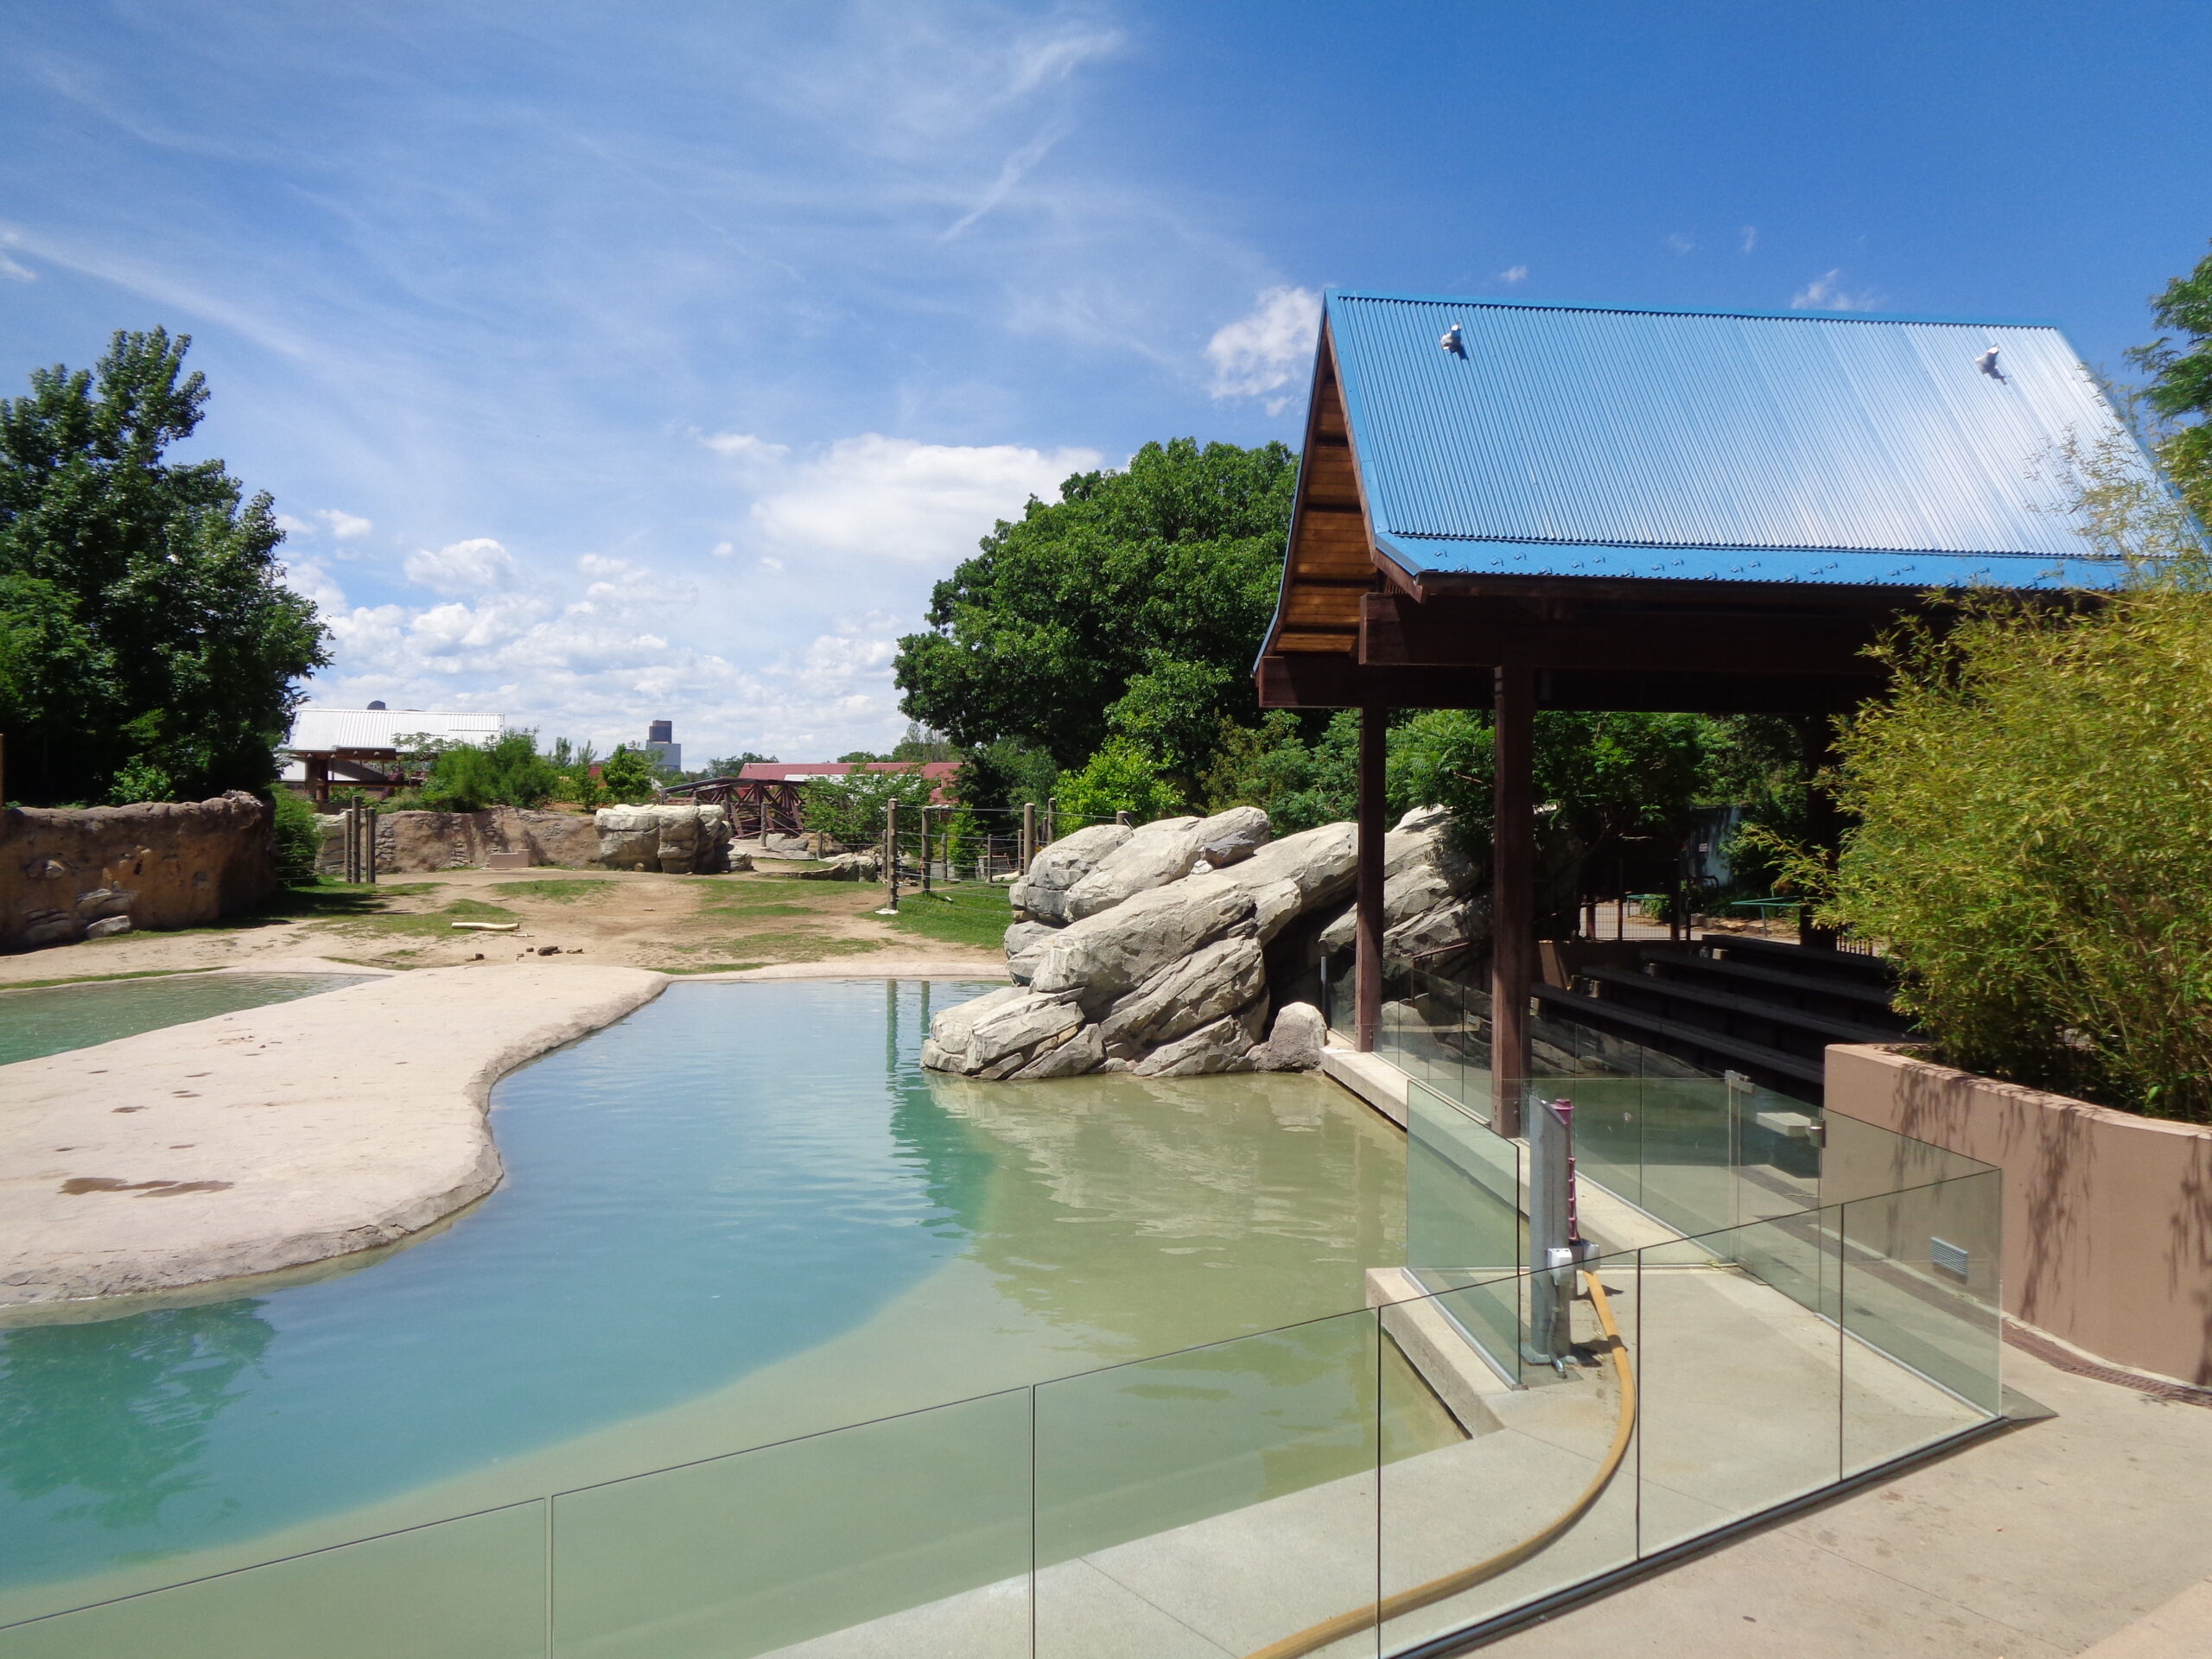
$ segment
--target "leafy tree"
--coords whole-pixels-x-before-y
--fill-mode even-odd
[[[709,760],[702,770],[694,775],[698,780],[737,777],[746,765],[755,763],[774,763],[778,757],[747,751],[738,754]]]
[[[316,883],[322,837],[320,817],[304,797],[282,786],[272,793],[276,874],[287,885],[308,886]]]
[[[433,811],[478,811],[494,805],[537,809],[551,799],[568,780],[552,758],[538,753],[534,731],[509,729],[489,745],[455,743],[441,748],[435,755],[418,797],[422,806]]]
[[[219,461],[169,463],[163,454],[198,427],[207,395],[202,376],[181,372],[189,337],[118,332],[93,371],[34,370],[28,396],[0,401],[0,724],[9,734],[9,785],[27,802],[194,798],[233,787],[267,790],[274,777],[273,749],[288,730],[299,679],[329,659],[312,604],[283,586],[276,551],[282,541],[266,493],[248,499]]]
[[[1224,716],[1246,723],[1257,716],[1249,670],[1275,601],[1297,458],[1280,443],[1252,449],[1183,439],[1145,445],[1125,468],[1071,476],[1053,505],[1032,500],[1020,522],[1001,522],[973,556],[934,588],[926,632],[903,638],[895,671],[905,711],[967,749],[1013,737],[1046,750],[1062,768],[1082,766],[1111,736],[1157,738],[1178,749],[1153,758],[1179,767],[1190,765],[1188,734],[1212,732]]]
[[[1287,710],[1272,710],[1255,727],[1222,726],[1215,760],[1204,781],[1208,810],[1217,811],[1243,804],[1263,807],[1275,835],[1290,834],[1353,817],[1357,806],[1357,769],[1359,718],[1356,711],[1340,710],[1321,725],[1310,742],[1306,734],[1309,721]]]
[[[809,831],[819,831],[842,845],[854,849],[867,847],[881,839],[887,806],[895,800],[906,814],[930,804],[934,786],[917,768],[892,771],[856,771],[842,778],[819,778],[809,780],[801,790],[801,818]]]
[[[864,750],[856,750],[836,756],[837,763],[858,766],[863,766],[890,760],[891,756]]]
[[[1128,813],[1132,822],[1141,823],[1182,811],[1182,792],[1161,774],[1159,768],[1143,749],[1127,737],[1110,737],[1079,771],[1059,776],[1057,799],[1064,820],[1110,820],[1122,812]],[[1063,830],[1075,826],[1063,823]]]
[[[2156,323],[2181,335],[2179,344],[2171,334],[2127,353],[2130,359],[2153,373],[2143,401],[2167,426],[2158,443],[2161,461],[2199,518],[2212,523],[2212,254],[2208,254],[2188,275],[2173,279],[2152,302]]]
[[[1024,804],[1033,803],[1041,806],[1053,798],[1060,771],[1049,752],[1018,739],[1002,739],[962,752],[951,792],[969,810],[979,814],[1010,814],[1018,817]]]
[[[950,740],[915,721],[910,721],[904,734],[886,759],[900,761],[948,762],[960,760],[959,749]]]
[[[633,804],[650,800],[654,791],[656,771],[652,757],[644,751],[619,745],[601,768],[600,783],[609,796],[616,802]]]

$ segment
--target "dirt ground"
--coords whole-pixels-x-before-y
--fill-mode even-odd
[[[1005,889],[966,883],[935,898],[906,892],[896,918],[875,915],[887,896],[880,884],[801,880],[785,874],[699,876],[568,870],[493,871],[472,869],[387,878],[374,887],[334,885],[291,892],[264,913],[200,929],[131,934],[0,957],[0,985],[232,966],[308,955],[393,969],[442,967],[476,961],[511,961],[549,946],[597,962],[694,974],[855,958],[880,951],[1004,971],[999,937],[1009,919]],[[513,932],[454,927],[454,922],[516,924]]]

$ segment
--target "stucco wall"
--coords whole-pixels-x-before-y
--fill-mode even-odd
[[[591,816],[501,807],[467,814],[413,810],[379,813],[378,822],[378,861],[380,874],[422,873],[482,867],[491,852],[525,852],[533,864],[560,868],[599,868],[599,836]],[[335,814],[322,817],[323,841],[317,861],[320,872],[341,875],[344,867],[342,819]]]
[[[78,940],[94,933],[200,925],[250,909],[275,887],[267,805],[248,794],[235,792],[202,802],[84,809],[9,808],[0,817],[0,950],[20,950]]]
[[[2212,1383],[2212,1129],[2149,1119],[1916,1060],[1887,1047],[1840,1046],[1827,1049],[1827,1102],[1829,1111],[1866,1121],[1999,1166],[2004,1173],[2003,1307],[2019,1319],[2108,1359],[2202,1384]]]

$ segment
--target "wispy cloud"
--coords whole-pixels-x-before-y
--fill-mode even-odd
[[[1697,245],[1694,239],[1685,233],[1675,232],[1669,235],[1664,240],[1663,245],[1678,256],[1685,256],[1695,251]]]
[[[1792,309],[1825,309],[1849,311],[1875,308],[1879,303],[1878,296],[1871,289],[1850,289],[1842,285],[1843,272],[1838,268],[1814,279],[1793,296],[1789,302]]]
[[[1758,232],[1756,226],[1745,226],[1739,230],[1738,238],[1742,252],[1747,255],[1753,251],[1758,240]]]
[[[1524,264],[1516,264],[1497,274],[1497,280],[1510,285],[1515,285],[1525,281],[1529,274],[1529,267]]]
[[[1258,396],[1284,386],[1311,361],[1320,310],[1319,293],[1302,287],[1278,286],[1262,290],[1251,312],[1220,327],[1209,340],[1204,353],[1213,370],[1211,391],[1216,397]]]
[[[315,517],[324,522],[334,539],[341,541],[353,541],[365,538],[372,532],[374,525],[369,518],[334,508],[327,508],[316,511]]]

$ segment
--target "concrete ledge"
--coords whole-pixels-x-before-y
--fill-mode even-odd
[[[1322,1052],[1320,1071],[1325,1075],[1352,1091],[1402,1129],[1408,1122],[1407,1078],[1397,1068],[1372,1053],[1362,1053],[1333,1039]]]
[[[417,1234],[493,1189],[503,1173],[485,1111],[491,1084],[520,1063],[613,1021],[657,995],[669,978],[646,970],[551,962],[420,971],[0,1068],[0,1311],[172,1290],[283,1270],[389,1245]]]

